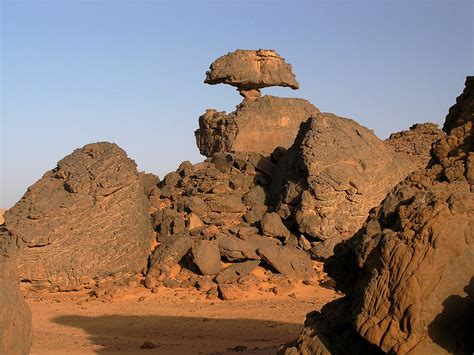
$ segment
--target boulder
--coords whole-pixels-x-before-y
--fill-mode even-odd
[[[274,269],[279,273],[290,276],[300,276],[311,273],[313,270],[311,259],[308,254],[301,250],[287,246],[286,247],[275,245],[270,245],[258,249],[257,254],[264,260]]]
[[[261,226],[263,234],[272,237],[279,237],[288,238],[290,234],[289,230],[287,228],[283,223],[280,216],[276,213],[272,212],[273,213],[266,213],[263,217],[261,221]]]
[[[210,157],[213,153],[222,152],[254,152],[268,155],[279,146],[286,148],[291,146],[298,132],[300,124],[305,121],[312,115],[318,113],[318,109],[306,100],[294,98],[282,98],[271,96],[263,96],[251,101],[245,100],[232,113],[228,114],[214,110],[208,110],[199,119],[199,129],[195,131],[197,145],[201,154]]]
[[[325,306],[322,311],[308,316],[303,334],[286,353],[291,354],[303,354],[310,344],[324,345],[332,354],[343,354],[348,347],[355,348],[356,344],[369,343],[385,353],[396,354],[470,354],[474,349],[474,342],[471,329],[474,321],[474,182],[474,77],[467,77],[465,90],[450,110],[443,129],[448,134],[433,145],[430,161],[426,168],[413,172],[392,189],[379,206],[372,210],[362,229],[352,238],[335,247],[336,253],[325,263],[325,269],[336,281],[337,287],[346,293],[345,297],[335,302],[344,304],[350,311],[341,313],[338,322],[334,322],[333,302]],[[343,334],[353,334],[352,340]]]
[[[331,239],[334,244],[350,237],[360,228],[370,209],[378,204],[392,187],[416,167],[412,160],[406,158],[407,154],[396,152],[381,140],[371,131],[352,120],[325,113],[315,115],[302,125],[295,143],[278,163],[270,190],[273,204],[277,206],[277,212],[284,217],[290,211],[290,218],[294,220],[299,231],[316,242]],[[322,253],[313,256],[319,258],[324,258]]]
[[[121,283],[138,274],[146,267],[152,239],[152,231],[148,211],[148,206],[141,178],[137,171],[135,162],[127,157],[126,153],[115,144],[104,142],[87,145],[77,150],[58,162],[57,168],[45,173],[41,179],[31,186],[19,202],[5,213],[5,224],[8,229],[20,242],[20,249],[18,257],[20,280],[25,288],[37,290],[66,291],[92,287],[102,280],[106,279]]]
[[[238,49],[219,58],[212,63],[209,70],[206,74],[205,83],[213,85],[222,83],[234,86],[240,91],[242,96],[252,98],[260,96],[259,89],[274,86],[278,86],[289,87],[293,89],[298,89],[299,85],[292,71],[291,65],[285,62],[285,60],[273,50],[242,50]]]
[[[219,249],[219,245],[217,240],[199,240],[195,242],[192,248],[193,261],[199,269],[203,275],[215,275],[219,273],[221,269],[221,262]]]
[[[241,276],[249,275],[260,263],[260,260],[251,260],[239,263],[235,263],[221,271],[221,272],[216,278],[216,283],[221,284],[229,283]]]
[[[29,354],[32,341],[32,335],[31,312],[19,289],[18,271],[16,261],[18,250],[16,238],[13,237],[4,227],[0,227],[0,354]]]

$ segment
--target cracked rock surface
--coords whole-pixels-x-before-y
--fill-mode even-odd
[[[136,169],[136,164],[115,144],[104,142],[86,145],[59,161],[56,168],[45,173],[41,179],[31,186],[19,202],[5,213],[5,224],[9,231],[19,240],[20,248],[18,259],[20,281],[25,288],[35,290],[65,291],[94,286],[103,282],[121,283],[141,272],[146,265],[151,246],[152,234],[151,224],[147,212],[147,202],[141,178]]]

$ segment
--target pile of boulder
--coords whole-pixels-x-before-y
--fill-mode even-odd
[[[326,262],[325,269],[335,280],[337,287],[347,295],[324,306],[321,311],[308,314],[304,329],[297,341],[284,350],[284,354],[365,354],[369,353],[414,354],[471,354],[474,348],[471,328],[474,323],[474,190],[474,77],[467,77],[465,90],[450,110],[443,128],[447,135],[435,143],[431,152],[431,159],[425,168],[412,173],[389,192],[380,205],[372,210],[360,231],[348,240],[336,246],[335,255]]]

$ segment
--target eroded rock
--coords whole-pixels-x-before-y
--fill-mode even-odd
[[[92,287],[102,279],[111,279],[117,283],[121,283],[141,272],[146,265],[151,246],[152,232],[148,211],[148,206],[141,177],[137,172],[135,163],[115,144],[103,142],[88,145],[75,151],[60,161],[55,169],[48,172],[27,191],[20,201],[5,213],[5,224],[9,231],[21,241],[18,259],[20,278],[25,288],[37,290],[62,291],[76,290],[86,287]]]

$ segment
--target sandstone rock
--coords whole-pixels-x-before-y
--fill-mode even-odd
[[[16,263],[16,258],[18,250],[16,240],[4,227],[0,227],[0,354],[29,354],[32,340],[31,312],[23,297],[20,292],[19,287],[18,271]]]
[[[266,213],[263,217],[261,221],[261,226],[263,234],[272,237],[284,237],[285,239],[289,237],[290,233],[286,227],[281,220],[280,216],[274,212],[272,213]]]
[[[220,284],[227,283],[231,282],[238,278],[238,277],[248,275],[260,264],[260,260],[250,260],[243,262],[234,264],[224,269],[216,278],[216,282]]]
[[[241,298],[243,294],[242,290],[236,285],[234,284],[219,284],[218,288],[219,292],[220,295],[223,300],[233,300]]]
[[[147,276],[147,288],[153,288],[156,281],[163,281],[166,277],[170,275],[171,268],[177,264],[190,249],[192,245],[192,239],[186,235],[175,235],[166,243],[160,244],[151,255],[150,260],[150,265]]]
[[[200,240],[194,244],[192,248],[193,260],[203,275],[215,275],[219,273],[221,269],[221,262],[219,248],[219,244],[217,240]]]
[[[262,236],[256,235],[236,237],[221,233],[218,236],[220,254],[230,261],[234,261],[250,259],[260,259],[260,257],[257,253],[257,249],[261,248],[261,247],[277,245],[279,241],[266,238]]]
[[[211,195],[206,199],[206,203],[210,206],[211,211],[218,212],[245,212],[246,208],[242,201],[241,197],[237,195]]]
[[[430,154],[430,150],[433,143],[443,137],[444,133],[440,130],[436,124],[430,123],[426,123],[422,124],[415,124],[408,130],[391,134],[389,138],[385,142],[395,150],[395,152],[406,154],[406,159],[408,159],[412,162],[419,168],[424,168],[431,157]]]
[[[211,64],[210,69],[206,74],[205,83],[213,85],[222,83],[231,85],[237,87],[243,96],[258,97],[259,89],[272,86],[277,86],[290,87],[297,90],[299,86],[292,71],[291,65],[286,63],[285,60],[272,50],[261,50],[237,50],[219,58]]]
[[[469,330],[473,323],[474,285],[474,191],[472,178],[474,143],[474,77],[467,77],[465,90],[450,110],[443,128],[447,135],[433,145],[430,162],[425,169],[415,171],[397,185],[370,214],[362,229],[352,238],[337,246],[335,255],[326,263],[325,270],[335,278],[338,287],[348,294],[337,302],[351,311],[342,313],[337,324],[333,320],[335,302],[326,305],[316,317],[308,315],[305,329],[296,346],[289,353],[302,353],[312,344],[324,344],[332,354],[342,354],[348,346],[369,342],[384,352],[394,354],[444,354],[448,353],[467,354],[474,350],[474,342]],[[363,339],[348,341],[347,333],[355,334]]]
[[[135,163],[127,157],[125,152],[114,144],[104,142],[87,145],[75,151],[60,161],[55,169],[48,172],[27,191],[20,201],[5,214],[5,224],[9,231],[21,241],[18,261],[21,280],[25,288],[55,291],[68,291],[92,286],[103,278],[112,278],[118,283],[124,282],[129,278],[138,274],[146,265],[151,245],[152,232],[142,180],[137,172]]]
[[[338,242],[349,237],[360,228],[369,210],[380,202],[389,189],[416,167],[413,163],[388,147],[368,129],[349,119],[342,118],[331,114],[317,114],[302,125],[295,143],[284,157],[280,159],[276,169],[277,173],[270,188],[274,203],[281,209],[290,210],[299,231],[314,240],[332,239]]]
[[[267,263],[280,273],[290,276],[301,276],[305,274],[311,273],[313,269],[311,260],[307,253],[304,252],[295,248],[278,246],[277,244],[272,246],[266,246],[258,249],[258,255],[262,257]]]
[[[188,228],[191,232],[193,230],[204,226],[204,224],[197,214],[193,213],[191,213],[189,214],[188,223]]]
[[[300,124],[308,119],[312,115],[320,111],[307,101],[302,99],[284,98],[269,96],[264,96],[254,100],[246,100],[240,104],[234,112],[228,114],[214,110],[208,110],[199,119],[199,129],[195,132],[197,144],[201,154],[208,157],[217,152],[255,152],[267,155],[271,153],[276,147],[281,146],[287,148],[291,146],[298,132]]]

